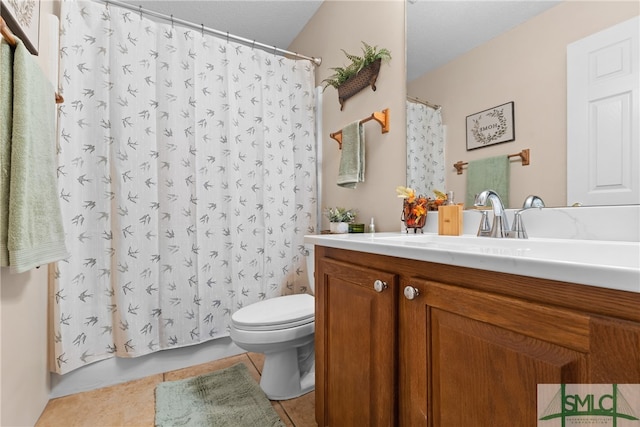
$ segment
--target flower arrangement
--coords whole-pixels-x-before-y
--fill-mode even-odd
[[[404,199],[403,206],[403,211],[401,219],[404,221],[407,228],[421,228],[424,226],[426,219],[428,198],[422,195],[416,195],[414,190],[411,188],[402,186],[398,186],[396,189],[397,196]]]
[[[332,208],[325,208],[325,214],[330,222],[334,223],[339,222],[343,222],[350,223],[354,221],[356,217],[357,211],[352,209],[348,209],[341,207],[336,207]]]
[[[433,211],[438,211],[438,207],[446,202],[448,198],[446,194],[443,193],[438,190],[433,190],[433,191],[435,195],[435,199],[429,199],[427,205],[428,210]]]
[[[433,190],[436,198],[432,199],[422,195],[416,195],[412,188],[402,186],[398,186],[396,189],[397,196],[404,199],[403,206],[403,211],[401,219],[405,222],[407,229],[411,228],[416,229],[424,227],[426,221],[427,211],[431,210],[435,210],[446,201],[447,197],[445,194],[437,190]]]

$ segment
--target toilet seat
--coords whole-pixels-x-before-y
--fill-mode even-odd
[[[255,303],[242,308],[234,313],[231,318],[234,328],[249,331],[271,331],[275,330],[293,328],[314,322],[315,318],[315,302],[314,297],[308,294],[297,294],[295,295],[289,295],[273,298]]]

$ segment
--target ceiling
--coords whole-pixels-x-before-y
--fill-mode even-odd
[[[411,81],[425,73],[434,69],[511,29],[559,3],[560,1],[535,0],[499,1],[459,1],[409,0],[407,4],[407,80]]]
[[[448,62],[460,55],[489,40],[557,4],[561,0],[501,0],[495,1],[473,0],[462,1],[450,0],[407,0],[407,81],[411,80]],[[318,0],[196,0],[166,0],[144,1],[126,0],[125,2],[184,20],[260,42],[267,45],[286,49],[304,27],[322,3]],[[315,56],[313,52],[300,52],[310,56]]]
[[[121,0],[136,7],[140,6],[160,13],[214,29],[268,45],[286,49],[301,31],[323,2],[319,0],[141,0]],[[312,52],[300,52],[310,56],[314,56]]]

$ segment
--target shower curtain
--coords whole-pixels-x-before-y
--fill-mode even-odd
[[[63,374],[89,363],[114,356],[135,357],[160,350],[191,345],[228,335],[228,324],[232,313],[244,305],[283,294],[308,292],[303,235],[316,232],[316,164],[314,79],[312,63],[289,59],[173,25],[154,22],[128,10],[96,3],[71,1],[62,3],[61,62],[61,90],[66,100],[59,110],[59,151],[58,185],[70,257],[56,266],[52,286],[53,371]]]
[[[444,135],[442,122],[441,109],[435,109],[420,103],[406,101],[407,123],[407,186],[415,190],[417,194],[422,194],[428,197],[434,197],[433,190],[445,191],[445,176]]]

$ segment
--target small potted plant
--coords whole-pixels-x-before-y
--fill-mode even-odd
[[[362,56],[354,55],[348,53],[343,49],[344,54],[351,62],[347,65],[343,67],[335,67],[330,69],[335,73],[322,81],[325,83],[323,91],[330,86],[338,89],[338,96],[342,111],[345,101],[366,87],[370,85],[373,91],[377,90],[375,85],[382,61],[386,63],[391,60],[391,55],[388,49],[370,45],[362,41]]]
[[[340,207],[333,208],[329,208],[325,209],[325,214],[330,222],[330,233],[348,233],[349,223],[351,223],[355,220],[356,216],[356,210],[348,209]]]

